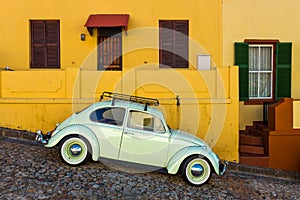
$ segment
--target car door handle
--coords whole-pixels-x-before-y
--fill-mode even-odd
[[[126,132],[125,130],[124,134],[131,135],[135,135],[135,134],[131,132]]]

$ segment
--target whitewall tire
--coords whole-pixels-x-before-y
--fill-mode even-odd
[[[181,174],[184,178],[189,184],[199,186],[204,184],[210,179],[212,172],[211,167],[208,161],[205,159],[199,156],[192,156],[184,161],[184,162],[181,169]]]
[[[61,144],[60,151],[61,159],[62,157],[63,161],[70,165],[72,165],[74,166],[82,164],[87,161],[87,160],[89,156],[88,147],[88,143],[85,139],[77,137],[71,137],[64,139],[64,140]]]

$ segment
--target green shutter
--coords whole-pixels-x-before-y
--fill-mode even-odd
[[[249,100],[249,47],[248,43],[235,43],[235,65],[238,65],[239,67],[239,93],[240,101],[245,101]]]
[[[291,97],[291,64],[292,58],[291,60],[292,54],[292,43],[277,43],[276,56],[276,83],[275,96],[276,100],[283,98]]]

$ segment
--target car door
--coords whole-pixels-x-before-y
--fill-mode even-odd
[[[123,129],[124,117],[127,109],[120,107],[103,107],[95,110],[89,115],[91,123],[87,126],[95,133],[100,145],[100,157],[103,157],[113,159],[118,159],[118,157],[121,141]]]
[[[158,117],[149,113],[135,110],[130,110],[127,118],[127,122],[124,128],[120,151],[119,160],[155,166],[164,167],[166,166],[166,160],[168,152],[169,144],[169,135],[167,132],[161,119]]]

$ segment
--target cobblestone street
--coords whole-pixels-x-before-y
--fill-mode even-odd
[[[294,180],[280,179],[248,174],[229,169],[225,176],[221,177],[213,175],[210,181],[205,185],[201,187],[196,187],[190,186],[178,175],[171,175],[160,172],[131,173],[132,168],[122,166],[125,170],[119,170],[114,167],[108,166],[100,162],[93,162],[91,161],[80,167],[71,167],[64,164],[60,158],[57,148],[48,149],[31,141],[18,140],[4,137],[0,137],[0,160],[1,164],[0,175],[0,199],[300,199],[300,180]]]

